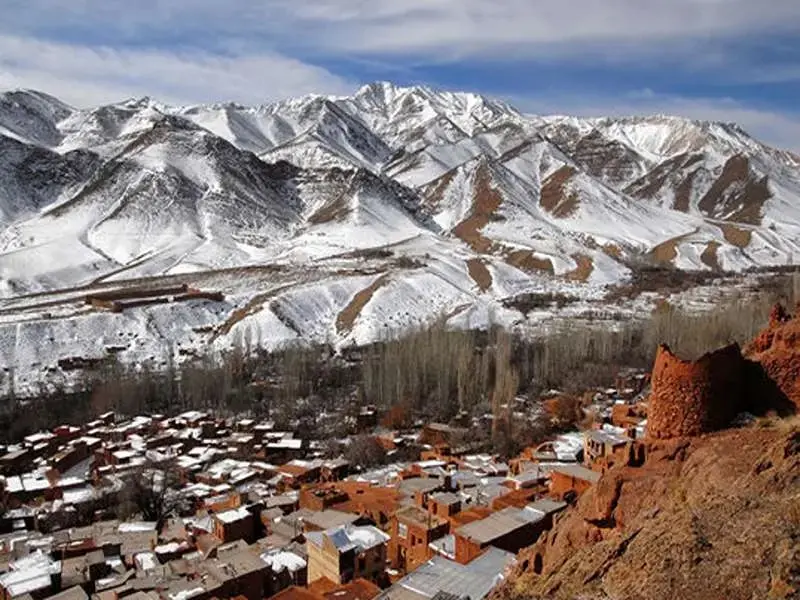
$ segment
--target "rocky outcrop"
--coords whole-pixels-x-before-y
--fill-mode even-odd
[[[797,507],[797,491],[800,484],[800,424],[795,420],[777,421],[767,426],[729,430],[698,437],[651,442],[648,457],[643,467],[615,467],[580,497],[577,504],[557,519],[554,527],[518,557],[517,568],[491,600],[627,599],[648,600],[676,598],[683,600],[778,598],[800,598],[800,514]]]
[[[649,437],[659,439],[697,435],[721,429],[728,425],[743,408],[744,402],[745,376],[749,369],[737,343],[705,355],[696,361],[685,361],[674,355],[666,345],[659,346],[652,374],[652,392],[649,400],[647,433]]]
[[[495,593],[493,600],[550,600],[582,598],[586,600],[679,598],[683,600],[772,598],[779,599],[800,598],[800,417],[763,419],[755,426],[723,430],[740,412],[765,413],[796,413],[800,407],[800,319],[778,305],[772,310],[769,326],[742,352],[738,345],[727,346],[693,361],[680,360],[665,345],[659,348],[652,375],[652,391],[649,399],[647,453],[643,463],[612,466],[537,542],[518,556],[517,569]]]
[[[775,401],[784,410],[800,411],[800,309],[797,310],[793,318],[783,306],[777,304],[772,311],[768,327],[757,336],[745,349],[745,354],[750,360],[759,364],[765,374],[775,387],[772,391],[772,395],[777,397]]]
[[[800,318],[791,316],[782,305],[776,305],[771,311],[769,325],[742,351],[738,345],[734,344],[707,354],[695,361],[681,360],[665,345],[659,346],[652,374],[652,390],[649,400],[647,434],[650,439],[663,439],[704,434],[725,428],[742,412],[763,415],[772,412],[785,416],[800,411]]]

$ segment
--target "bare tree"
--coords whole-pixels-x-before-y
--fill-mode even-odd
[[[345,451],[344,457],[352,464],[365,468],[370,468],[384,464],[386,461],[387,455],[386,451],[380,443],[375,437],[367,435],[360,435],[352,438]]]
[[[157,461],[149,460],[131,472],[126,479],[125,486],[120,493],[118,509],[118,516],[123,519],[139,515],[146,521],[156,522],[160,530],[166,518],[180,511],[184,502],[183,498],[178,490],[181,482],[181,475],[176,463],[173,459]]]

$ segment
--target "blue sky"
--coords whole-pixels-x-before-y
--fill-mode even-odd
[[[800,151],[800,0],[785,0],[509,0],[159,0],[3,0],[0,27],[0,88],[30,87],[46,91],[80,107],[146,94],[167,102],[186,103],[232,100],[245,103],[261,103],[308,92],[346,94],[371,81],[381,80],[479,92],[506,100],[529,112],[598,115],[669,113],[716,120],[734,121],[769,143]]]

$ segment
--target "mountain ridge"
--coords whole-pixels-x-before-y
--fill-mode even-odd
[[[209,280],[229,298],[223,306],[203,309],[212,329],[277,285],[279,297],[252,310],[213,343],[228,346],[249,335],[269,346],[295,338],[341,344],[361,343],[451,314],[453,323],[484,324],[491,314],[510,324],[536,323],[547,311],[531,316],[505,307],[510,296],[527,293],[564,293],[585,303],[600,302],[609,286],[625,284],[641,264],[722,273],[791,265],[800,257],[800,164],[791,153],[767,147],[737,127],[676,117],[585,118],[528,116],[505,103],[467,92],[446,92],[380,82],[362,87],[353,96],[308,96],[255,106],[228,103],[173,107],[148,97],[80,110],[36,91],[0,93],[0,237],[0,333],[13,339],[0,348],[0,359],[19,363],[19,312],[2,317],[3,306],[14,307],[42,328],[45,316],[16,299],[43,292],[69,298],[68,290],[94,284],[181,277],[193,286]],[[69,304],[59,315],[81,330],[100,317]],[[336,317],[358,294],[367,300],[346,327],[337,327]],[[301,311],[290,334],[269,307]],[[146,324],[167,308],[150,307],[123,317]],[[181,320],[171,335],[203,343]],[[381,274],[381,286],[364,292],[364,272]],[[236,268],[264,273],[247,281],[235,279]],[[52,353],[79,352],[82,346],[66,341]],[[158,354],[161,342],[147,341],[147,355]]]

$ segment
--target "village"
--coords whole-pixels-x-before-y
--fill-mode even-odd
[[[324,441],[306,438],[303,429],[279,430],[272,421],[250,418],[220,418],[197,409],[173,416],[155,415],[124,416],[108,411],[90,423],[62,425],[1,448],[0,467],[3,507],[0,519],[0,591],[2,599],[113,600],[208,600],[214,598],[302,600],[448,600],[485,598],[516,563],[518,554],[553,526],[554,520],[613,465],[643,463],[648,374],[632,371],[620,374],[615,388],[594,391],[587,427],[559,433],[504,460],[489,453],[474,451],[466,428],[450,423],[421,423],[401,431],[383,427],[380,411],[371,406],[360,410],[357,428],[385,452],[386,460],[378,466],[366,466],[351,458],[331,456]]]

